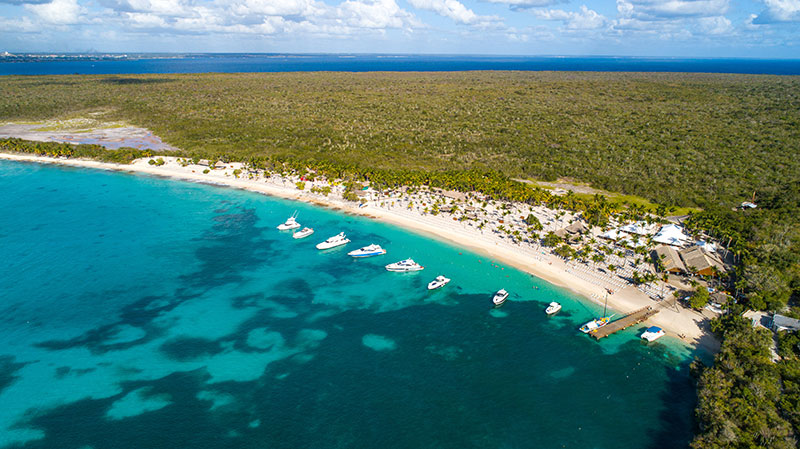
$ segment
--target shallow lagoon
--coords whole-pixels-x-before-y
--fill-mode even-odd
[[[614,448],[686,447],[691,435],[694,394],[686,366],[689,350],[666,338],[647,347],[636,338],[639,326],[598,343],[575,330],[600,310],[567,291],[485,257],[381,223],[312,206],[224,188],[135,175],[0,161],[0,194],[6,206],[0,217],[0,283],[0,447],[60,448],[259,447],[459,447]],[[301,223],[316,228],[314,236],[300,241],[274,228],[296,209]],[[386,273],[383,265],[410,256],[427,267],[422,273]],[[352,261],[345,252],[375,242],[389,250],[385,256]],[[313,244],[344,230],[353,242],[345,247],[319,252]],[[454,279],[446,288],[429,293],[424,286],[439,273]],[[491,309],[491,294],[501,287],[512,293],[502,309]],[[552,299],[565,305],[559,315],[549,318],[542,311]]]

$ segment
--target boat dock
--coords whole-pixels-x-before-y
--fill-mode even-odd
[[[590,333],[591,336],[598,340],[603,338],[641,322],[658,313],[660,311],[653,306],[648,306],[629,313],[621,318],[610,323]]]

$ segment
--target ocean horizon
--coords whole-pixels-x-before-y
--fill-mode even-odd
[[[153,53],[25,53],[20,56],[0,56],[0,75],[115,74],[202,73],[343,71],[352,72],[393,71],[460,71],[483,70],[643,72],[731,73],[744,74],[800,75],[800,59],[716,58],[622,56],[526,56],[460,55],[380,54],[314,54],[292,53],[188,53],[177,54]]]
[[[325,208],[234,189],[144,175],[0,160],[0,192],[10,213],[0,215],[0,242],[6,262],[0,272],[2,285],[0,349],[0,447],[33,448],[98,447],[132,448],[309,447],[390,447],[685,448],[692,437],[695,394],[688,366],[695,354],[676,339],[664,338],[648,346],[637,337],[644,326],[635,326],[597,343],[576,329],[603,309],[571,292],[482,255],[381,222]],[[309,239],[296,240],[274,228],[295,212],[300,222],[317,230]],[[425,271],[405,274],[386,272],[384,264],[410,257],[425,265]],[[381,244],[389,253],[373,258],[352,260],[346,252],[371,243]],[[329,251],[316,251],[314,244],[343,230],[353,242]],[[429,293],[424,286],[439,273],[454,279],[446,288]],[[492,309],[490,296],[501,287],[512,293],[506,305]],[[557,316],[547,318],[543,309],[554,299],[565,306]]]

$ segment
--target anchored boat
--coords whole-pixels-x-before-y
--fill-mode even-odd
[[[445,277],[446,276],[439,275],[432,281],[428,284],[428,290],[433,290],[441,288],[446,285],[450,282],[450,279]]]
[[[343,232],[340,233],[327,239],[327,240],[316,245],[316,248],[321,250],[328,249],[340,246],[350,242],[350,241]]]
[[[501,289],[495,293],[492,300],[495,306],[499,306],[503,304],[507,299],[509,295],[509,294],[505,289]]]
[[[309,236],[313,234],[314,230],[311,228],[306,227],[301,230],[293,233],[292,237],[295,239],[301,239]]]
[[[296,220],[297,214],[296,210],[285,222],[277,226],[277,230],[291,230],[296,229],[302,227]]]
[[[562,307],[560,303],[556,302],[551,302],[545,311],[547,315],[552,315],[560,311]]]
[[[419,271],[424,269],[424,267],[415,262],[411,259],[406,259],[398,262],[386,265],[385,267],[387,271],[396,272],[408,272]]]
[[[361,258],[374,256],[386,254],[386,250],[379,245],[375,244],[371,244],[371,245],[354,250],[348,253],[349,256],[356,258]]]

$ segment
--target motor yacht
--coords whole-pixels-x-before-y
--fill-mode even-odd
[[[327,240],[316,245],[316,248],[321,250],[328,249],[340,246],[350,242],[350,241],[343,232],[340,233],[327,239]]]
[[[349,252],[348,255],[355,258],[361,258],[374,256],[386,254],[386,250],[379,245],[375,244],[371,244],[371,245],[354,250]]]
[[[297,216],[297,212],[294,212],[285,222],[277,226],[277,230],[291,230],[296,229],[302,227],[296,220]]]
[[[428,290],[433,290],[438,289],[446,285],[450,282],[450,279],[445,277],[446,276],[439,275],[432,281],[428,284]]]
[[[418,264],[411,259],[406,259],[395,263],[390,264],[385,266],[386,270],[394,272],[408,272],[419,271],[424,269],[424,267]]]
[[[509,295],[509,294],[505,289],[501,289],[495,293],[492,300],[495,306],[499,306],[503,304],[507,299]]]
[[[560,303],[556,302],[551,302],[545,311],[547,315],[552,315],[560,311],[562,307]]]
[[[313,234],[314,230],[311,228],[306,227],[301,230],[293,233],[292,237],[295,239],[301,239],[309,236]]]

